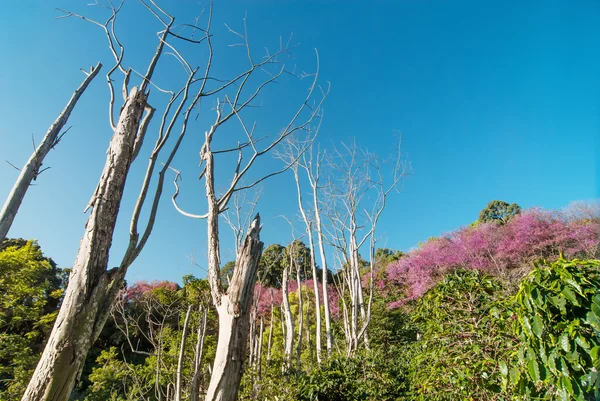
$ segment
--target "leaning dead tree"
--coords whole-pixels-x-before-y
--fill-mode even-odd
[[[19,208],[23,200],[30,185],[45,169],[42,169],[43,161],[48,154],[61,140],[64,135],[69,129],[61,133],[78,101],[91,82],[98,74],[102,66],[99,62],[95,67],[91,66],[89,72],[83,71],[86,76],[82,83],[75,91],[65,107],[54,122],[49,128],[42,140],[34,150],[24,167],[20,171],[19,175],[0,213],[0,244],[4,241],[17,214]]]
[[[344,332],[346,336],[347,354],[351,355],[358,350],[361,340],[369,347],[367,329],[370,321],[373,296],[373,282],[374,262],[373,257],[377,241],[376,232],[377,225],[387,203],[388,197],[409,171],[409,167],[402,157],[399,142],[396,153],[391,161],[387,163],[368,151],[360,151],[355,142],[349,145],[342,143],[341,150],[336,148],[329,162],[334,174],[329,185],[329,197],[330,201],[328,216],[331,222],[330,235],[330,242],[335,248],[342,267],[342,282],[336,284],[342,299],[347,295],[350,303],[342,302],[344,321]],[[362,264],[360,253],[361,248],[370,255],[368,267]],[[363,287],[363,271],[368,268],[368,287],[366,293]],[[388,164],[391,171],[384,172]]]
[[[98,1],[92,4],[109,12],[107,20],[103,23],[66,10],[61,18],[79,18],[100,28],[106,36],[114,64],[106,76],[110,95],[109,108],[109,125],[113,132],[107,152],[107,159],[96,189],[86,209],[91,211],[58,316],[40,360],[23,396],[22,401],[66,401],[81,373],[88,350],[100,334],[118,292],[122,288],[126,271],[143,249],[153,229],[163,188],[165,174],[186,133],[189,117],[202,97],[213,95],[234,82],[229,81],[209,90],[206,83],[211,79],[212,48],[210,42],[211,12],[205,29],[191,24],[175,25],[175,18],[164,11],[152,0],[147,3],[141,0],[140,4],[154,16],[161,28],[157,35],[157,45],[144,74],[136,71],[133,67],[126,67],[124,59],[125,50],[116,32],[116,21],[125,1],[116,7],[110,2],[106,5]],[[149,89],[151,85],[158,93],[167,95],[159,126],[152,129],[156,134],[156,141],[150,152],[146,171],[130,222],[129,242],[125,254],[116,268],[108,269],[109,255],[116,223],[130,167],[140,153],[155,110],[150,104]],[[163,89],[152,80],[160,59],[167,53],[178,60],[185,71],[185,82],[174,92]],[[179,41],[199,45],[207,45],[208,61],[202,72],[199,67],[192,67],[172,43]],[[118,108],[115,92],[115,72],[122,76],[122,103]],[[149,206],[142,220],[142,210],[149,201]],[[162,168],[157,167],[160,156]],[[137,85],[129,87],[135,79]],[[157,168],[158,178],[153,180]],[[154,180],[154,190],[149,190]]]
[[[295,133],[310,129],[314,120],[320,118],[321,104],[328,93],[317,86],[318,72],[300,75],[311,80],[307,93],[286,124],[270,139],[256,134],[257,124],[247,124],[244,114],[258,102],[265,89],[288,75],[294,75],[292,69],[287,69],[283,59],[290,51],[289,43],[272,53],[267,52],[260,63],[256,61],[250,46],[244,18],[243,34],[230,29],[231,33],[241,40],[237,45],[245,50],[250,68],[235,80],[237,85],[231,93],[216,101],[214,122],[206,130],[200,153],[202,168],[201,178],[205,181],[205,191],[207,202],[207,211],[203,214],[194,214],[183,210],[177,203],[180,176],[178,172],[175,179],[176,189],[172,200],[177,210],[187,217],[207,220],[208,276],[213,302],[217,310],[219,319],[219,336],[210,384],[206,396],[206,401],[227,400],[236,400],[243,370],[249,329],[250,310],[259,262],[263,247],[260,237],[260,219],[258,213],[251,223],[245,237],[236,253],[235,269],[227,291],[223,289],[220,277],[221,262],[220,257],[221,245],[219,233],[219,216],[225,212],[233,195],[238,192],[252,188],[268,178],[286,171],[292,165],[288,164],[278,170],[251,180],[248,173],[259,159],[268,154],[285,139]],[[238,122],[243,140],[238,141],[228,148],[218,149],[213,148],[216,135],[225,124],[232,120]],[[232,167],[232,177],[219,187],[225,188],[221,193],[217,193],[217,170],[217,159],[228,154],[237,154],[237,160]]]

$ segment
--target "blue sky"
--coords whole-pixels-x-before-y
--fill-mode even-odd
[[[505,2],[456,1],[350,1],[216,0],[214,17],[216,56],[215,72],[230,77],[242,59],[223,23],[239,28],[246,12],[250,37],[258,55],[262,46],[276,47],[280,37],[292,33],[298,69],[314,69],[314,47],[319,50],[322,82],[331,81],[331,92],[326,102],[320,141],[324,147],[355,136],[359,145],[386,156],[398,131],[403,135],[403,148],[414,170],[399,194],[391,199],[378,231],[387,247],[408,250],[422,240],[473,222],[490,199],[502,199],[526,207],[562,208],[573,200],[599,199],[600,179],[600,2],[594,0]],[[56,6],[96,17],[100,11],[85,6],[90,0],[23,0],[4,4],[0,36],[0,114],[0,160],[22,165],[31,152],[31,134],[40,139],[82,79],[81,69],[102,60],[106,71],[111,61],[101,31],[79,20],[54,20]],[[108,91],[103,77],[99,77],[84,95],[68,123],[74,127],[44,164],[51,167],[31,188],[9,236],[38,239],[45,252],[65,268],[73,264],[87,215],[82,214],[102,169],[111,132],[107,120]],[[185,273],[204,274],[185,256],[193,254],[203,264],[206,223],[181,217],[167,199],[173,187],[168,183],[155,230],[144,252],[130,269],[127,280],[180,279]],[[277,216],[284,214],[293,217],[297,211],[292,177],[285,174],[266,183],[258,208],[263,218],[263,242],[286,243],[292,238],[287,223]],[[128,0],[121,19],[120,36],[128,47],[127,62],[143,70],[156,44],[157,23],[134,0]],[[258,118],[266,131],[274,131],[302,95],[307,83],[289,82],[265,94]],[[196,181],[199,143],[192,135],[173,164],[184,172],[182,203],[191,211],[202,212],[203,186]],[[115,264],[127,241],[127,223],[146,161],[141,157],[132,172],[112,247]],[[160,3],[183,22],[189,22],[202,9],[202,2],[180,0]],[[183,73],[174,60],[166,58],[156,78],[165,86],[176,85]],[[0,167],[0,196],[6,197],[18,173],[4,162]],[[191,128],[195,135],[203,135],[208,120],[201,119]],[[258,173],[278,167],[273,159],[259,166]],[[231,245],[224,246],[223,261],[232,259]],[[223,236],[232,236],[224,225]]]

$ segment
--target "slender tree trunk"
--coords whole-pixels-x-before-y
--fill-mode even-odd
[[[249,340],[249,345],[250,349],[248,361],[249,366],[254,366],[254,358],[256,346],[255,335],[256,329],[255,324],[256,320],[255,313],[251,311],[250,315],[250,319]]]
[[[319,295],[318,284],[318,280],[316,267],[314,243],[312,228],[312,225],[308,218],[304,209],[300,182],[297,165],[294,168],[294,175],[296,183],[299,208],[305,224],[309,240],[310,257],[314,291],[315,300],[316,324],[316,352],[318,365],[321,363],[321,351],[322,347],[321,340],[321,315]]]
[[[267,364],[271,361],[271,357],[272,337],[273,332],[274,316],[274,306],[272,301],[271,308],[271,316],[269,329],[269,333],[267,349]]]
[[[322,230],[322,225],[318,201],[317,188],[316,182],[313,188],[313,200],[315,212],[316,229],[320,255],[322,271],[322,287],[324,311],[326,343],[328,355],[331,355],[333,338],[332,337],[330,311],[328,292],[328,285],[327,281],[328,269],[327,261],[324,248],[324,242]]]
[[[146,95],[134,87],[124,105],[115,131],[111,141],[105,166],[97,188],[90,204],[93,208],[86,224],[86,231],[81,241],[64,299],[55,324],[40,360],[23,396],[22,401],[66,401],[82,369],[89,348],[97,338],[108,316],[110,308],[118,290],[122,285],[127,266],[107,270],[109,252],[126,180],[132,160],[134,143],[140,122],[146,103]]]
[[[294,326],[290,306],[288,294],[289,270],[292,267],[284,267],[282,281],[282,311],[284,318],[281,320],[285,320],[284,362],[283,371],[290,370],[291,355],[293,346]]]
[[[58,117],[50,127],[44,137],[22,169],[0,213],[0,244],[4,241],[12,224],[20,206],[32,181],[36,179],[45,158],[50,151],[57,144],[60,139],[60,133],[81,96],[87,88],[91,81],[96,77],[102,66],[99,62],[96,66],[91,68],[89,73],[82,83],[76,90],[63,110]]]
[[[243,244],[237,253],[236,265],[227,294],[222,293],[218,287],[213,289],[218,290],[216,306],[219,318],[219,332],[216,353],[209,387],[205,401],[236,401],[242,374],[249,328],[250,309],[257,276],[257,272],[263,245],[259,238],[260,228],[260,219],[258,214],[251,224]],[[218,237],[212,237],[218,234],[218,222],[212,219],[218,219],[218,212],[209,206],[208,224],[209,228],[209,242],[214,241],[218,244]],[[218,248],[212,256],[213,261],[218,252]],[[211,289],[216,284],[211,281]],[[207,171],[213,166],[207,167]],[[213,230],[216,224],[217,229]]]
[[[200,389],[201,367],[202,363],[203,351],[206,329],[207,321],[208,308],[204,308],[200,305],[200,309],[202,313],[202,321],[198,328],[197,339],[195,350],[194,370],[191,387],[190,396],[190,401],[198,401],[199,397]]]
[[[192,309],[192,305],[189,305],[186,315],[184,323],[182,335],[176,375],[175,401],[181,401],[182,385],[182,377],[183,363],[185,348],[185,344],[187,336],[187,331],[191,313]]]
[[[257,363],[257,369],[256,367],[257,375],[257,381],[261,381],[262,365],[262,347],[264,328],[264,320],[262,316],[260,322],[259,338],[258,342]]]
[[[298,286],[297,290],[298,306],[298,320],[299,318],[298,326],[298,337],[296,351],[296,368],[298,372],[300,371],[301,351],[302,347],[303,333],[303,323],[304,316],[303,309],[302,286],[300,279],[300,267],[297,263],[296,274]]]

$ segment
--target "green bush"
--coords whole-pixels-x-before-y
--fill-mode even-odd
[[[598,374],[600,367],[600,262],[596,260],[573,260],[569,261],[562,259],[550,264],[540,263],[536,264],[536,268],[523,280],[515,297],[516,332],[521,342],[514,358],[516,362],[510,369],[504,365],[502,371],[508,378],[509,386],[513,386],[523,399],[568,400],[600,400],[600,378]]]
[[[416,302],[412,315],[415,323],[419,326],[421,338],[412,345],[413,356],[410,365],[411,400],[506,400],[507,394],[502,385],[502,378],[497,361],[504,358],[508,348],[512,347],[513,341],[510,335],[510,323],[503,313],[508,296],[501,282],[476,270],[460,270],[446,276],[443,281],[430,290]]]
[[[400,400],[405,391],[406,384],[401,365],[395,360],[391,359],[382,352],[365,350],[358,355],[349,358],[341,356],[332,358],[326,361],[309,375],[303,376],[299,379],[298,393],[296,399],[300,401],[343,401],[376,400],[384,401],[389,400]]]

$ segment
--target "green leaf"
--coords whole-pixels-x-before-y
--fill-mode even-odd
[[[590,345],[586,338],[580,335],[575,338],[575,343],[588,353],[590,352]]]
[[[592,348],[590,352],[590,356],[594,365],[596,365],[596,363],[600,362],[599,360],[600,352],[600,346],[594,346],[596,347]]]
[[[531,325],[527,316],[523,316],[522,321],[522,325],[526,335],[531,336],[532,334],[532,330]]]
[[[560,336],[559,341],[560,345],[563,350],[568,353],[569,351],[570,353],[570,343],[569,338],[567,333],[564,333]]]
[[[572,279],[568,279],[564,281],[566,282],[574,288],[581,294],[583,295],[582,292],[582,290],[578,283],[574,280]]]
[[[507,376],[508,374],[508,369],[507,365],[504,361],[500,361],[499,366],[500,372],[503,376]]]
[[[576,306],[580,306],[580,304],[576,296],[570,288],[566,287],[565,286],[562,290],[562,293],[565,297],[567,299],[574,305]]]
[[[515,367],[512,367],[510,370],[509,375],[510,373],[510,380],[513,385],[515,385],[519,383],[520,378],[520,374],[519,370]]]
[[[553,304],[558,307],[561,313],[561,314],[566,315],[566,300],[562,297],[554,296],[550,298],[550,299]]]
[[[542,318],[537,314],[536,314],[533,319],[532,330],[536,337],[541,338],[543,332],[544,326],[544,324]]]
[[[528,367],[528,371],[532,380],[537,383],[540,379],[540,372],[538,364],[535,358],[529,358],[527,365]]]
[[[589,311],[586,315],[586,323],[593,327],[596,331],[600,331],[600,319],[592,312],[594,311]]]
[[[563,376],[560,380],[561,386],[567,393],[568,394],[572,396],[573,394],[573,388],[570,380],[569,377]]]

